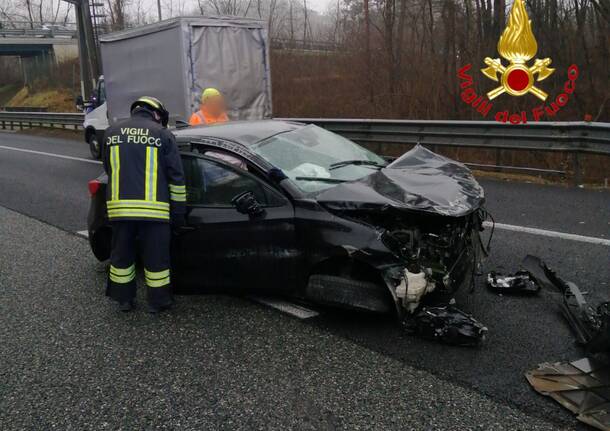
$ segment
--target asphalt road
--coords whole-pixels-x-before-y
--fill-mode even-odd
[[[352,342],[327,331],[243,299],[219,296],[180,297],[174,312],[155,317],[140,310],[127,315],[121,313],[103,296],[104,274],[82,238],[0,207],[0,285],[3,289],[0,304],[0,429],[5,430],[96,430],[111,429],[140,430],[160,429],[177,430],[385,430],[392,429],[503,430],[526,429],[553,430],[556,425],[530,416],[517,409]]]
[[[544,292],[536,299],[491,295],[480,281],[474,294],[462,293],[457,302],[489,327],[489,341],[480,349],[452,348],[407,336],[390,320],[324,310],[316,317],[301,321],[238,298],[208,297],[181,297],[177,311],[154,321],[143,313],[119,317],[103,296],[104,277],[91,255],[84,240],[68,233],[84,230],[88,200],[86,182],[100,173],[102,167],[90,161],[85,143],[0,132],[0,205],[27,216],[0,209],[0,287],[8,299],[0,302],[0,337],[5,349],[0,349],[0,377],[8,382],[0,386],[0,422],[11,428],[49,428],[54,419],[58,428],[103,428],[98,425],[150,428],[154,422],[168,428],[267,428],[330,429],[512,429],[577,428],[576,421],[555,403],[532,392],[522,374],[540,362],[577,359],[583,355],[560,316],[552,293]],[[488,205],[497,222],[601,238],[610,238],[610,192],[484,180]],[[527,253],[541,256],[562,275],[590,292],[591,303],[608,297],[610,290],[610,246],[516,232],[497,230],[486,269],[514,270]],[[50,153],[84,160],[52,157],[30,151]],[[129,415],[132,408],[142,412],[136,419]]]

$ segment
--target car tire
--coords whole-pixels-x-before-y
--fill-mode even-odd
[[[373,312],[385,313],[395,310],[389,292],[377,283],[370,281],[365,281],[333,275],[319,274],[314,274],[310,276],[306,292],[309,300],[326,304]]]
[[[97,160],[101,159],[101,150],[100,145],[95,132],[88,134],[87,141],[89,145],[90,152],[93,158]]]
[[[93,253],[96,258],[100,261],[105,261],[110,258],[112,246],[112,231],[110,227],[106,227],[100,229],[93,234],[88,236],[89,242]]]

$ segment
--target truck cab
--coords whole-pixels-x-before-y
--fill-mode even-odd
[[[83,125],[85,132],[85,140],[89,146],[91,154],[94,159],[99,159],[101,156],[101,144],[105,130],[109,127],[108,113],[106,99],[106,93],[104,77],[102,74],[99,79],[91,101],[84,103],[85,116]]]

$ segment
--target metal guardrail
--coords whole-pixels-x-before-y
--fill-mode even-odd
[[[580,184],[583,176],[582,155],[598,155],[610,157],[610,123],[578,122],[544,122],[521,125],[506,124],[490,121],[440,121],[396,120],[331,119],[293,118],[289,120],[316,124],[370,148],[380,154],[400,153],[404,151],[391,151],[393,146],[422,144],[436,151],[443,147],[483,149],[495,151],[496,164],[464,163],[473,168],[520,172],[537,175],[542,174],[558,175],[564,178],[570,176],[573,184]],[[569,173],[565,165],[549,167],[516,166],[505,163],[504,150],[526,152],[550,152],[568,154]]]
[[[569,155],[571,176],[575,183],[580,184],[582,173],[581,158],[585,155],[598,155],[610,157],[610,123],[564,122],[545,122],[522,125],[513,125],[484,121],[435,121],[401,120],[339,119],[285,118],[285,120],[316,124],[366,146],[382,154],[389,152],[400,153],[405,150],[391,151],[394,146],[413,145],[419,143],[428,147],[435,151],[441,147],[495,149],[496,155],[496,164],[465,163],[475,168],[505,170],[538,174],[542,173],[564,176],[568,175],[567,170],[562,170],[562,166],[553,166],[554,169],[522,166],[513,166],[502,163],[502,150],[509,150],[562,153]],[[0,129],[7,129],[45,126],[81,129],[85,114],[80,113],[1,112],[0,112]]]
[[[46,107],[12,107],[7,106],[3,107],[0,107],[0,113],[1,111],[12,112],[25,112],[23,111],[32,112],[48,112],[48,108]]]
[[[35,127],[50,127],[71,128],[77,130],[82,128],[84,118],[84,114],[80,113],[59,113],[37,112],[10,112],[0,111],[0,129],[4,130],[8,129],[12,130],[17,128],[21,129]]]
[[[524,125],[512,125],[489,121],[444,121],[386,120],[290,118],[285,120],[313,123],[358,142],[370,144],[380,143],[389,144],[413,144],[417,143],[434,146],[470,147],[500,149],[541,150],[547,151],[574,152],[610,155],[610,123],[566,122],[549,122],[531,123]]]

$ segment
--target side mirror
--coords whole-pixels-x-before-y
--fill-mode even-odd
[[[181,120],[176,120],[175,124],[177,129],[185,128],[190,126],[188,122]]]
[[[85,113],[86,114],[90,112],[95,109],[93,102],[89,101],[84,101],[83,103],[83,107],[82,109]]]
[[[77,108],[77,109],[82,110],[84,107],[84,101],[82,96],[80,95],[75,98],[75,104]]]
[[[257,217],[261,216],[265,214],[265,210],[261,205],[256,199],[254,195],[251,191],[246,191],[239,194],[232,199],[231,202],[235,207],[239,213],[248,215],[252,217]]]

